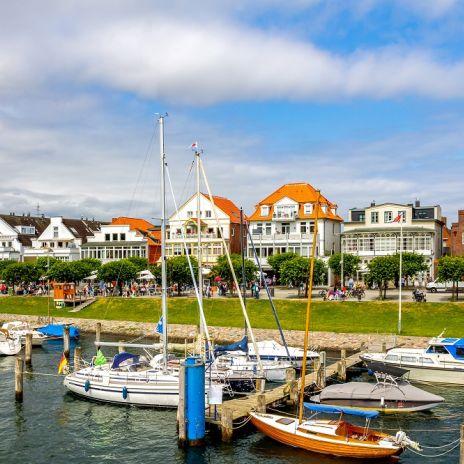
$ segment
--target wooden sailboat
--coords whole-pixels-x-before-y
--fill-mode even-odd
[[[320,206],[320,192],[318,192],[315,208],[315,222],[311,257],[304,343],[304,357],[302,368],[299,409],[299,416],[294,418],[277,414],[250,413],[252,423],[263,433],[269,437],[281,443],[313,452],[338,456],[368,459],[379,459],[398,455],[408,446],[419,449],[419,445],[408,438],[405,433],[400,431],[394,436],[369,430],[370,419],[378,415],[377,411],[366,411],[337,407],[304,403],[304,395],[306,367],[306,360],[308,349],[310,316],[311,312],[311,300],[317,232],[318,218]],[[361,427],[342,420],[344,414],[356,415],[366,418],[366,425]],[[334,413],[339,415],[338,420],[329,420],[314,418],[319,413]],[[313,416],[308,419],[303,418],[305,409],[313,411]]]

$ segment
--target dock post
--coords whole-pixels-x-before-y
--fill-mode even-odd
[[[77,346],[74,351],[74,370],[75,372],[79,370],[80,368],[81,360],[81,356],[82,350],[80,346]]]
[[[196,446],[204,444],[205,432],[205,364],[199,356],[193,356],[187,358],[183,364],[184,370],[183,393],[183,404],[179,404],[178,413],[180,417],[179,424],[179,444],[181,444],[181,428],[185,426],[185,438],[182,442],[182,445],[189,446]],[[182,422],[182,415],[184,416]]]
[[[266,413],[266,399],[265,394],[259,394],[257,397],[257,402],[256,411],[260,413]]]
[[[298,381],[296,380],[292,380],[290,383],[290,400],[292,403],[294,405],[298,403],[299,395]]]
[[[32,333],[27,333],[25,339],[26,337],[25,350],[25,363],[28,368],[32,366]]]
[[[260,378],[256,379],[256,390],[257,392],[261,393],[263,392],[265,388],[265,384],[266,380],[263,378]]]
[[[221,413],[221,422],[222,442],[229,442],[232,440],[233,432],[233,426],[232,411],[228,408],[222,408]]]
[[[179,399],[177,413],[178,442],[178,447],[184,447],[187,442],[186,424],[185,417],[185,366],[181,362],[179,372]]]
[[[341,359],[342,361],[346,359],[346,349],[341,349]]]
[[[387,351],[387,345],[385,341],[383,342],[382,343],[382,353],[386,353]]]
[[[22,402],[23,400],[23,373],[24,367],[23,358],[21,357],[16,357],[15,372],[15,398],[17,402]]]
[[[321,350],[320,355],[320,363],[318,371],[318,375],[319,379],[318,384],[321,388],[325,388],[326,384],[326,352]]]
[[[70,354],[70,330],[68,326],[65,326],[64,329],[63,351],[64,354],[67,359],[68,360],[69,360]]]
[[[100,349],[100,345],[101,333],[101,326],[102,326],[101,322],[97,322],[96,327],[96,332],[95,341],[96,349],[97,351]]]
[[[124,347],[125,340],[120,340],[119,343],[118,349],[119,353],[121,353],[125,351],[125,345]]]
[[[460,464],[464,464],[464,424],[461,424],[460,429],[460,458],[459,462]]]
[[[286,369],[286,377],[285,381],[288,383],[294,380],[295,380],[296,376],[296,372],[294,368],[291,367]]]

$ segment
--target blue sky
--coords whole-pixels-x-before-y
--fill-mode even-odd
[[[21,1],[3,5],[0,23],[0,212],[35,212],[37,203],[44,214],[106,218],[121,215],[159,217],[158,151],[155,112],[166,112],[166,149],[178,203],[190,195],[193,185],[189,169],[193,154],[187,148],[196,139],[204,149],[204,159],[214,193],[228,197],[251,213],[254,205],[284,183],[306,181],[320,188],[329,199],[338,204],[345,218],[347,209],[374,201],[413,202],[417,197],[424,204],[439,204],[451,221],[456,219],[457,208],[463,208],[464,138],[464,94],[463,3],[456,0],[332,0],[178,1],[45,1],[38,4]]]

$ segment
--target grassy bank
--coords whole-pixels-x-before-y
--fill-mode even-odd
[[[396,302],[318,302],[313,303],[311,330],[322,331],[365,333],[392,333],[396,331],[398,314],[398,306]],[[446,327],[448,336],[464,337],[464,303],[403,303],[403,335],[430,336],[437,335]],[[108,298],[101,299],[78,313],[71,313],[67,310],[52,309],[52,315],[59,317],[67,316],[91,319],[114,320],[124,320],[140,322],[156,322],[161,314],[160,299],[137,299]],[[211,299],[204,302],[207,323],[212,326],[243,327],[243,318],[238,299]],[[43,316],[47,315],[47,299],[39,297],[2,297],[0,301],[0,313],[6,313]],[[274,300],[283,329],[303,330],[306,308],[306,301],[284,300]],[[171,298],[169,302],[169,322],[179,324],[198,324],[198,309],[196,300],[189,298]],[[249,300],[248,311],[253,327],[275,329],[276,325],[269,304],[266,300]]]

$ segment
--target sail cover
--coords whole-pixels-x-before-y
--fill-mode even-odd
[[[216,345],[214,349],[215,352],[236,351],[243,351],[248,354],[248,338],[246,335],[241,341],[227,345]]]
[[[112,366],[111,364],[111,369],[117,369],[124,362],[131,360],[131,362],[126,364],[137,364],[139,359],[139,356],[126,352],[121,352],[114,356]]]
[[[64,329],[65,325],[61,324],[48,324],[50,325],[35,329],[47,336],[56,337],[64,337]],[[78,327],[69,326],[69,332],[70,338],[79,338],[80,332]]]
[[[341,413],[349,415],[362,417],[369,418],[374,418],[378,416],[380,412],[374,411],[369,411],[351,408],[348,408],[336,406],[332,406],[317,404],[308,403],[304,402],[304,407],[309,410],[316,412],[329,413],[336,413],[341,414]]]

